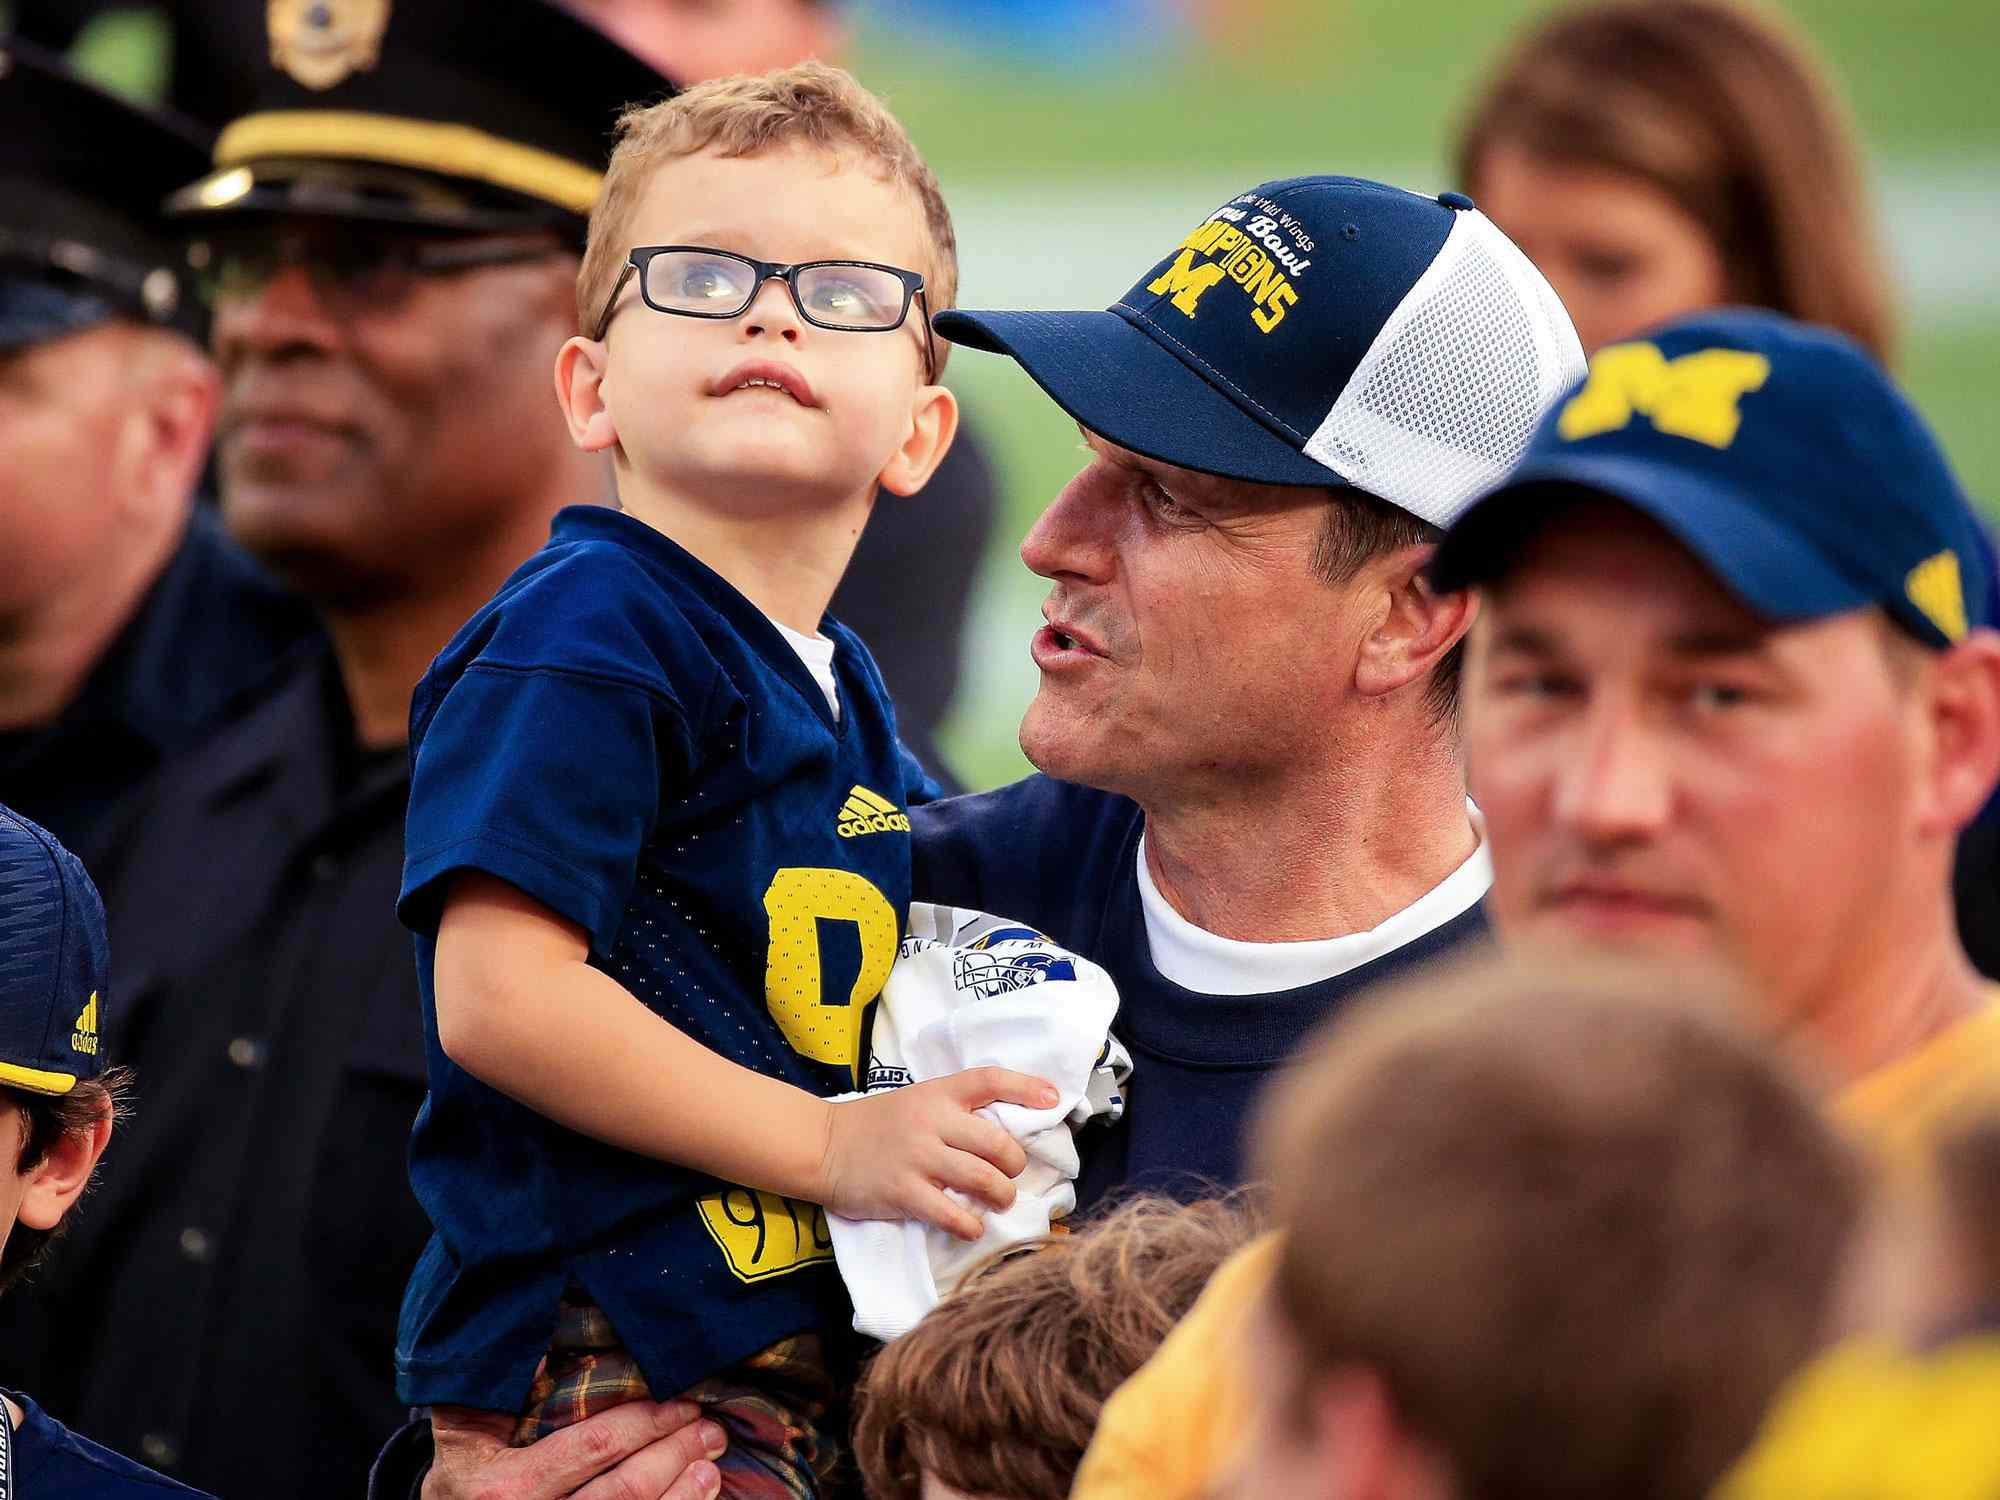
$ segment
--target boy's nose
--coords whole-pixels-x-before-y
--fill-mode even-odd
[[[801,335],[803,321],[798,315],[788,284],[780,277],[769,277],[763,283],[743,316],[742,326],[744,338],[759,338],[767,333],[774,333],[791,343],[796,343]]]

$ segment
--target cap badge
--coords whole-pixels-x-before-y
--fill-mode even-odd
[[[1761,388],[1771,372],[1766,356],[1732,348],[1703,349],[1668,360],[1654,343],[1635,342],[1605,347],[1590,361],[1588,378],[1582,389],[1564,404],[1558,422],[1558,434],[1569,442],[1625,429],[1635,415],[1645,415],[1659,434],[1690,439],[1721,450],[1732,445],[1741,422],[1740,398]]]
[[[71,1050],[82,1055],[95,1056],[99,1049],[98,994],[93,990],[85,1006],[76,1018],[70,1042]]]
[[[1905,576],[1905,593],[1910,602],[1952,642],[1963,640],[1969,629],[1966,613],[1960,567],[1956,554],[1947,548],[1922,561]]]
[[[267,24],[272,64],[308,89],[323,90],[332,88],[357,71],[372,69],[379,59],[380,44],[388,23],[391,0],[267,0]]]

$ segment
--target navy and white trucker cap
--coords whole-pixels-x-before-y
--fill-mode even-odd
[[[100,1070],[101,1005],[107,981],[108,949],[104,911],[97,890],[78,859],[43,828],[0,805],[0,1086],[52,1095],[66,1094],[81,1080],[95,1078]]]
[[[1993,620],[1993,560],[1988,540],[1936,439],[1913,407],[1868,355],[1845,336],[1760,310],[1726,309],[1684,317],[1643,337],[1597,351],[1587,381],[1551,414],[1506,482],[1471,506],[1439,546],[1430,570],[1439,587],[1458,588],[1504,577],[1531,539],[1559,520],[1580,493],[1610,499],[1651,518],[1696,556],[1744,605],[1773,621],[1804,621],[1875,604],[1923,644],[1943,649]]]
[[[935,319],[936,332],[958,344],[1009,355],[1080,425],[1131,451],[1181,467],[1254,483],[1358,488],[1441,527],[1512,468],[1547,407],[1581,377],[1585,361],[1573,327],[1554,292],[1521,252],[1462,194],[1429,197],[1354,177],[1312,176],[1268,182],[1234,197],[1207,216],[1106,312],[946,312]]]

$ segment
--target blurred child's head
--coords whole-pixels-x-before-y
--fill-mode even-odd
[[[1816,1100],[1775,1058],[1720,1019],[1727,1007],[1684,1003],[1715,996],[1639,972],[1555,976],[1484,966],[1402,988],[1347,1014],[1277,1092],[1259,1131],[1260,1158],[1285,1249],[1254,1335],[1259,1410],[1242,1494],[1479,1496],[1483,1500],[1698,1500],[1749,1441],[1771,1396],[1790,1372],[1832,1337],[1864,1196],[1859,1168],[1822,1118]]]
[[[927,314],[952,306],[957,278],[955,238],[936,180],[886,106],[839,69],[809,62],[777,73],[718,79],[626,116],[592,219],[578,286],[579,329],[558,361],[557,380],[579,445],[614,450],[623,480],[636,475],[641,488],[781,512],[819,505],[831,497],[916,490],[942,456],[957,425],[954,399],[934,383],[943,347],[928,336]],[[822,322],[902,322],[886,332],[824,327],[804,316],[789,287],[729,260],[668,255],[626,275],[634,248],[667,245],[713,249],[759,262],[856,261],[917,273],[924,289],[915,295],[893,276],[831,272],[799,296]],[[711,316],[662,313],[648,303],[720,310]]]
[[[968,1278],[912,1331],[877,1354],[858,1389],[854,1444],[872,1500],[932,1500],[954,1493],[997,1500],[1065,1500],[1106,1398],[1140,1366],[1192,1304],[1218,1265],[1250,1239],[1256,1221],[1241,1201],[1223,1200],[1187,1205],[1147,1197],[1130,1202],[1088,1226],[1007,1258]]]

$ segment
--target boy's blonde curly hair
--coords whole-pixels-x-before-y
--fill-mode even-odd
[[[887,105],[843,70],[814,61],[764,74],[731,76],[702,83],[660,103],[628,109],[617,123],[617,142],[589,222],[588,241],[577,282],[579,331],[591,335],[628,254],[631,218],[654,172],[662,162],[710,150],[727,157],[747,157],[788,144],[857,151],[888,181],[907,190],[919,208],[930,242],[930,265],[917,267],[926,277],[926,299],[933,314],[954,305],[958,275],[955,233],[937,179]]]

